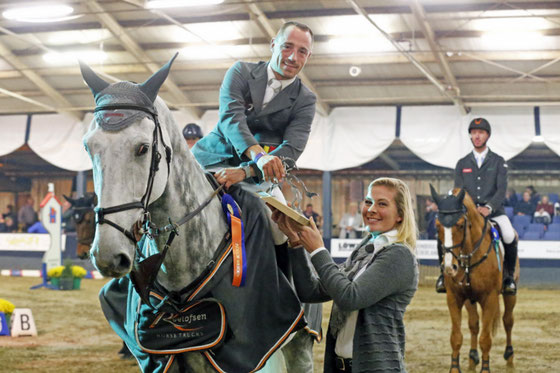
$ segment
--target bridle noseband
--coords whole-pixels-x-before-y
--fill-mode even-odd
[[[149,219],[148,206],[155,178],[155,174],[159,169],[159,163],[161,159],[161,155],[158,150],[159,138],[165,149],[168,173],[166,177],[169,177],[171,157],[171,148],[165,143],[159,121],[157,112],[141,106],[120,104],[118,105],[107,105],[96,107],[94,112],[113,110],[135,110],[144,112],[150,115],[155,125],[153,133],[153,138],[151,146],[151,158],[149,175],[146,189],[140,201],[136,201],[105,208],[97,207],[94,210],[96,217],[96,224],[102,225],[106,223],[121,232],[128,238],[136,244],[137,241],[133,233],[110,220],[105,218],[106,215],[134,209],[143,209],[142,219],[139,226],[143,226]]]

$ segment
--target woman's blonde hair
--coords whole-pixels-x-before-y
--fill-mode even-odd
[[[368,191],[374,186],[384,186],[392,189],[396,192],[394,197],[399,216],[402,218],[402,221],[397,223],[397,241],[405,243],[414,254],[416,247],[416,240],[418,233],[415,216],[412,206],[412,200],[408,186],[401,179],[383,177],[376,179],[369,184]]]

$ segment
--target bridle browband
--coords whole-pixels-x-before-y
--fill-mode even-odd
[[[159,163],[161,159],[161,155],[158,150],[159,137],[165,149],[167,166],[168,172],[167,176],[169,178],[171,157],[171,148],[165,143],[159,121],[157,112],[145,107],[127,104],[120,105],[107,105],[96,107],[94,112],[113,110],[135,110],[144,112],[150,115],[155,125],[153,133],[153,137],[151,147],[151,158],[149,175],[146,190],[140,201],[136,201],[105,208],[96,207],[94,210],[96,217],[96,224],[101,225],[105,223],[111,226],[121,232],[128,238],[136,244],[137,241],[133,233],[110,220],[105,218],[106,215],[133,209],[143,209],[142,225],[149,219],[148,206],[156,173],[159,169]]]

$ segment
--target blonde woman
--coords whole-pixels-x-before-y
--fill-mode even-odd
[[[280,228],[288,237],[292,248],[290,252],[294,280],[298,294],[303,302],[324,302],[333,299],[333,307],[327,335],[324,372],[344,372],[389,371],[406,372],[404,359],[405,347],[405,331],[403,319],[405,310],[417,290],[418,272],[415,250],[417,231],[409,189],[401,180],[390,178],[378,178],[369,185],[362,210],[362,217],[369,234],[352,253],[344,264],[339,267],[331,258],[314,223],[305,227],[294,222],[278,211],[274,211],[273,218]],[[318,276],[312,271],[304,250],[311,254],[311,263]]]

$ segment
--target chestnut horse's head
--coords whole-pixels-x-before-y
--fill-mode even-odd
[[[452,193],[444,196],[439,196],[430,184],[431,193],[434,200],[438,207],[438,218],[436,222],[439,243],[443,245],[444,251],[444,269],[445,273],[453,277],[457,274],[459,267],[459,262],[458,257],[466,248],[466,244],[467,238],[470,243],[470,237],[467,237],[467,205],[470,203],[474,209],[474,204],[464,189],[454,189]]]
[[[76,231],[78,244],[77,249],[77,256],[81,259],[87,259],[89,256],[89,251],[95,235],[95,218],[94,209],[97,203],[97,196],[93,193],[86,193],[83,197],[73,199],[64,195],[64,197],[71,205],[72,215],[72,219],[74,219],[76,226]]]

